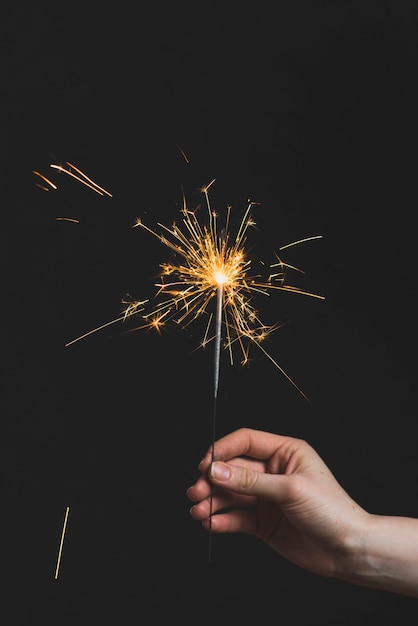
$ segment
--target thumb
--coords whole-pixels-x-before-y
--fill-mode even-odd
[[[214,484],[239,494],[263,497],[272,500],[280,501],[285,495],[287,479],[286,475],[262,473],[249,468],[217,461],[211,464],[209,474],[210,480]]]

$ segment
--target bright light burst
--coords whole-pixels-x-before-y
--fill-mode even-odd
[[[272,290],[281,290],[324,300],[324,296],[302,290],[286,281],[292,270],[303,273],[301,269],[287,264],[277,255],[268,277],[264,280],[258,275],[252,275],[252,260],[247,253],[247,235],[250,228],[256,226],[251,213],[255,203],[250,200],[234,237],[230,229],[231,206],[227,208],[225,224],[219,228],[217,214],[210,208],[209,189],[214,181],[202,189],[206,199],[207,223],[203,224],[198,220],[197,212],[189,209],[183,195],[182,227],[174,223],[170,228],[158,222],[161,232],[151,229],[139,217],[133,227],[142,228],[160,240],[173,254],[172,260],[159,264],[162,270],[153,307],[150,300],[124,302],[127,306],[120,317],[89,332],[66,344],[67,346],[106,326],[138,314],[142,321],[134,330],[153,328],[158,331],[171,320],[184,328],[203,315],[207,316],[207,326],[201,343],[204,347],[208,342],[219,338],[222,329],[223,345],[229,352],[231,364],[234,360],[235,346],[239,349],[242,365],[248,361],[250,345],[256,345],[297,389],[306,398],[304,393],[264,348],[261,344],[272,332],[279,328],[282,324],[267,325],[262,322],[254,303],[257,295],[269,296]],[[320,239],[321,234],[288,244],[278,250],[313,239]],[[213,308],[213,301],[217,301],[217,306]],[[216,331],[211,328],[215,323]]]

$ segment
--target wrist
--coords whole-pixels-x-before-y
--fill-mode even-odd
[[[342,552],[335,569],[335,577],[351,583],[367,587],[418,597],[418,520],[409,518],[370,514],[366,513],[362,521],[351,535],[347,535]]]
[[[357,582],[354,579],[366,576],[369,568],[373,569],[373,566],[369,564],[370,555],[369,554],[371,548],[370,543],[370,538],[373,534],[374,515],[365,512],[361,520],[356,519],[356,524],[349,530],[346,533],[342,541],[335,564],[334,578],[344,580],[350,582]]]

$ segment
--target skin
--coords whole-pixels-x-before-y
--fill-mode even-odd
[[[341,486],[315,450],[304,440],[256,430],[243,428],[229,434],[215,442],[213,458],[211,445],[198,467],[201,475],[187,491],[188,498],[194,503],[190,511],[191,516],[202,523],[205,530],[215,533],[244,533],[256,536],[281,556],[309,571],[325,577],[336,578],[355,584],[418,598],[418,520],[414,518],[370,514],[355,502]]]

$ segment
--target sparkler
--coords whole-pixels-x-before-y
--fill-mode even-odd
[[[211,300],[215,299],[214,396],[212,431],[212,462],[214,458],[214,446],[216,435],[217,404],[220,372],[220,359],[223,327],[225,334],[225,345],[228,349],[233,363],[232,346],[238,341],[245,364],[248,359],[248,348],[244,343],[252,343],[259,347],[282,373],[296,388],[307,399],[302,391],[279,364],[264,350],[260,343],[280,325],[267,326],[261,321],[252,301],[256,294],[266,295],[273,289],[288,291],[322,299],[321,295],[304,291],[284,281],[288,270],[302,271],[285,263],[277,256],[277,262],[271,266],[276,271],[264,282],[258,276],[250,276],[251,261],[246,252],[247,230],[254,225],[251,210],[254,203],[250,201],[238,229],[235,239],[231,242],[229,206],[225,226],[218,230],[217,215],[212,211],[209,199],[209,189],[213,181],[203,189],[208,213],[208,226],[201,226],[195,213],[190,211],[183,196],[183,218],[184,232],[175,223],[170,229],[159,223],[165,234],[159,234],[146,226],[138,219],[136,224],[154,235],[180,258],[180,263],[162,263],[163,277],[175,277],[172,281],[158,283],[159,293],[165,296],[151,313],[144,315],[145,320],[150,319],[149,325],[160,326],[163,320],[174,318],[184,327],[207,311]],[[280,249],[322,237],[314,236],[284,246]],[[210,323],[213,316],[211,312],[203,345],[208,341]],[[209,532],[209,562],[211,559],[211,532]],[[212,520],[212,494],[210,500],[210,520]]]
[[[202,225],[197,216],[197,211],[189,210],[183,193],[182,220],[183,228],[174,223],[171,227],[158,223],[161,232],[151,229],[139,217],[133,227],[139,227],[152,234],[173,253],[174,260],[160,264],[161,272],[160,282],[156,283],[157,290],[156,299],[157,303],[153,308],[149,300],[128,302],[124,312],[120,317],[86,333],[66,344],[67,346],[109,325],[137,314],[141,316],[141,324],[132,330],[151,327],[158,331],[171,320],[184,328],[204,315],[209,316],[202,347],[214,339],[214,368],[212,440],[212,461],[214,452],[222,341],[229,353],[231,364],[235,361],[233,355],[235,344],[239,347],[242,365],[248,361],[250,344],[257,346],[304,398],[308,399],[301,389],[272,356],[261,345],[265,338],[281,326],[281,324],[267,325],[262,322],[253,303],[256,296],[269,294],[274,290],[291,292],[323,300],[324,296],[302,290],[286,281],[291,271],[305,273],[300,269],[286,263],[276,253],[276,262],[270,266],[271,273],[265,281],[257,274],[251,274],[252,261],[246,250],[248,230],[256,225],[251,214],[254,202],[249,201],[234,238],[230,230],[231,207],[228,207],[224,226],[219,228],[217,214],[212,210],[209,195],[209,190],[215,179],[201,190],[205,196],[208,222]],[[321,238],[321,234],[293,242],[281,247],[279,251],[304,242]],[[211,535],[210,531],[209,556],[211,561]],[[212,496],[210,502],[210,520],[212,516]],[[213,322],[215,327],[212,335],[211,327]]]

